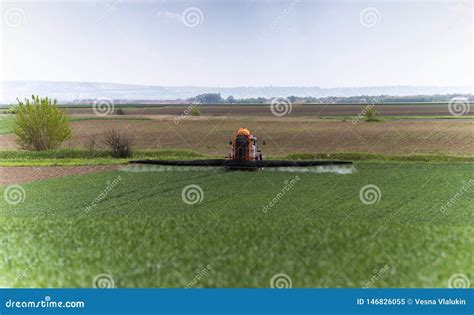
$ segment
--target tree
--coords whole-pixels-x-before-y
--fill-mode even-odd
[[[206,94],[201,94],[196,96],[196,97],[189,99],[192,101],[196,102],[200,104],[219,104],[224,103],[224,101],[220,93],[204,93]]]
[[[232,104],[236,102],[235,98],[231,95],[227,97],[226,102],[230,104]]]
[[[27,99],[23,102],[17,99],[18,103],[16,107],[16,116],[14,121],[15,125],[13,131],[17,138],[17,143],[24,149],[39,151],[51,149],[57,147],[64,141],[71,137],[71,130],[69,126],[68,119],[65,110],[59,109],[57,104],[57,100],[52,100],[48,98],[42,98],[32,95],[31,100]]]
[[[289,96],[287,99],[293,104],[297,102],[298,98],[295,96]]]

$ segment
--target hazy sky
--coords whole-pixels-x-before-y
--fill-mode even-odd
[[[473,0],[453,1],[311,1],[299,0],[275,1],[253,0],[231,1],[150,1],[97,0],[93,1],[13,1],[1,3],[1,80],[16,80],[86,81],[179,86],[189,85],[204,86],[317,86],[326,87],[392,85],[473,85]]]

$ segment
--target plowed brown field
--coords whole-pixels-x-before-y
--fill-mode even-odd
[[[469,155],[474,154],[474,121],[464,120],[392,120],[374,123],[331,120],[299,117],[265,117],[253,116],[240,118],[231,116],[227,117],[187,116],[177,122],[176,116],[148,116],[151,120],[85,120],[72,122],[73,138],[65,143],[63,147],[86,147],[89,137],[95,137],[98,142],[106,131],[112,129],[126,131],[133,139],[134,148],[179,148],[196,150],[201,153],[215,155],[226,155],[228,148],[228,142],[238,128],[244,126],[250,129],[260,140],[265,139],[267,144],[262,151],[267,154],[283,156],[290,153],[356,152],[399,154],[431,153]],[[16,148],[13,135],[0,135],[0,149]]]
[[[363,111],[366,105],[362,104],[318,104],[310,105],[294,104],[288,112],[288,117],[295,117],[308,116],[312,117],[319,116],[356,116]],[[375,106],[380,115],[385,116],[449,116],[450,114],[447,104],[381,104]],[[267,116],[272,117],[273,115],[269,105],[198,105],[203,115],[210,116],[223,116],[227,115],[238,116],[258,117]],[[175,116],[180,114],[187,109],[187,105],[166,105],[158,106],[154,105],[149,107],[144,106],[124,109],[125,115],[171,115]],[[72,108],[67,111],[72,114],[94,115],[92,108]],[[467,115],[474,115],[474,106],[471,105],[469,112],[465,113]]]

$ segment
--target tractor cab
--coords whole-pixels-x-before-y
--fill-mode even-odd
[[[229,143],[231,146],[231,151],[228,157],[230,160],[239,161],[253,161],[262,160],[262,154],[260,150],[258,150],[257,139],[255,136],[253,136],[247,128],[240,128],[236,133],[234,139]]]

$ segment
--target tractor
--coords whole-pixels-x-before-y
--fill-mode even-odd
[[[258,149],[257,138],[250,133],[249,129],[243,127],[238,129],[233,139],[229,143],[231,150],[226,159],[187,160],[135,160],[128,162],[135,164],[151,164],[162,165],[185,166],[223,167],[228,170],[248,170],[253,171],[269,167],[307,167],[329,165],[353,164],[349,161],[327,160],[263,160],[262,152]],[[261,144],[265,145],[264,140]]]

